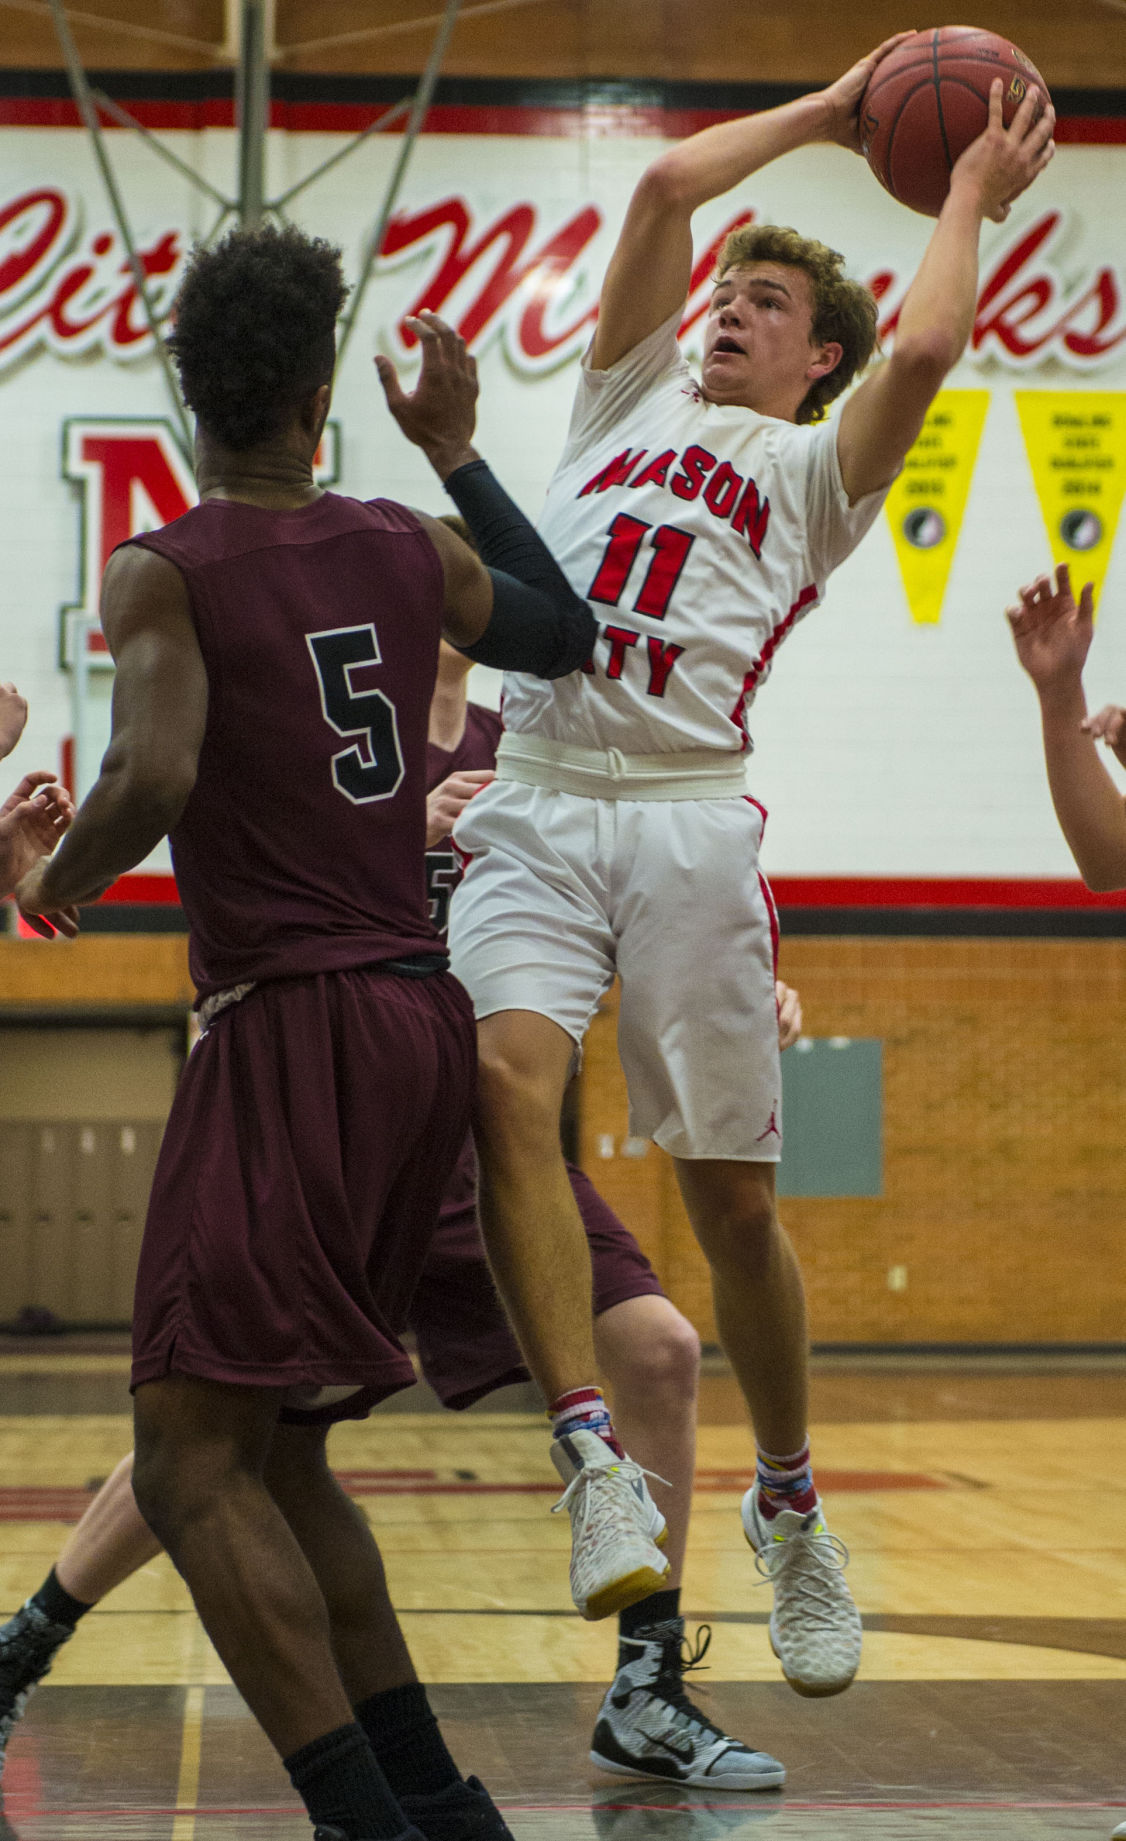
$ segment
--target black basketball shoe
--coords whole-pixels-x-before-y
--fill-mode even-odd
[[[73,1634],[71,1627],[53,1622],[29,1600],[0,1629],[0,1774],[3,1769],[7,1741],[21,1718],[36,1686],[48,1674],[57,1651]]]
[[[687,1697],[682,1679],[686,1670],[700,1666],[710,1644],[710,1627],[701,1626],[693,1653],[685,1655],[683,1619],[677,1618],[641,1629],[634,1637],[620,1639],[619,1670],[603,1701],[594,1732],[590,1760],[602,1770],[631,1777],[656,1778],[704,1788],[742,1791],[779,1788],[785,1781],[785,1768],[773,1757],[728,1736]]]

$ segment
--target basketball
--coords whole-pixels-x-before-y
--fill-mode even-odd
[[[1030,87],[1040,91],[1037,119],[1050,99],[1046,84],[1031,61],[1010,41],[992,32],[959,25],[917,31],[877,65],[860,104],[861,149],[880,184],[898,201],[923,214],[938,216],[947,195],[951,170],[960,155],[986,128],[991,85],[998,76],[1004,81],[1003,120],[1008,127]]]

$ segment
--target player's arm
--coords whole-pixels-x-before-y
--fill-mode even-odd
[[[1059,566],[1054,585],[1047,575],[1019,591],[1019,606],[1007,610],[1019,660],[1032,680],[1040,702],[1043,743],[1051,797],[1060,826],[1085,883],[1096,891],[1126,887],[1126,806],[1097,752],[1095,735],[1110,732],[1109,711],[1089,719],[1081,676],[1093,636],[1093,588],[1088,583],[1075,603],[1066,564]]]
[[[898,320],[891,357],[857,389],[842,409],[836,438],[843,482],[851,503],[892,481],[922,428],[925,415],[949,371],[957,363],[972,332],[978,293],[978,248],[983,221],[1004,221],[1013,200],[1031,183],[1052,157],[1054,113],[1050,105],[1037,123],[1033,121],[1038,91],[1030,91],[1007,130],[1002,123],[1002,84],[999,78],[991,87],[988,127],[955,162],[949,192],[919,269],[904,300]]]
[[[592,368],[606,370],[662,325],[688,298],[693,264],[691,217],[698,207],[721,195],[779,157],[803,145],[830,140],[859,151],[858,107],[875,64],[911,33],[899,33],[886,41],[827,88],[772,109],[703,130],[666,151],[646,169],[634,192],[603,285],[591,356]]]
[[[476,364],[459,335],[435,315],[427,313],[410,322],[422,342],[423,364],[415,391],[404,393],[389,358],[377,356],[376,365],[390,412],[407,438],[424,452],[472,532],[480,555],[438,520],[418,513],[441,559],[445,577],[444,637],[477,662],[552,679],[578,669],[589,658],[598,630],[587,601],[577,595],[531,523],[508,496],[472,444],[477,390]]]
[[[130,546],[115,552],[107,567],[102,590],[102,623],[115,663],[111,738],[98,778],[54,857],[37,864],[18,886],[17,899],[24,914],[52,916],[98,897],[118,876],[136,866],[175,824],[194,786],[207,712],[207,680],[181,575],[172,563],[148,550]]]

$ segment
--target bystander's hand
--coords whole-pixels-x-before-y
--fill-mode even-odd
[[[778,1020],[779,1046],[782,1051],[791,1046],[802,1033],[803,1018],[799,992],[778,980],[775,987]]]
[[[1073,689],[1079,685],[1093,636],[1093,584],[1084,585],[1078,604],[1074,598],[1067,564],[1058,566],[1054,584],[1050,575],[1043,575],[1019,591],[1019,606],[1006,609],[1019,660],[1041,695],[1059,689]]]
[[[74,817],[74,806],[69,794],[48,772],[38,771],[26,774],[0,809],[0,895],[7,895],[37,876]],[[72,928],[70,922],[71,910],[64,910],[64,921],[57,930],[69,933],[77,932],[77,915]],[[29,914],[25,918],[40,932],[49,935],[55,927],[36,925],[36,917]]]
[[[475,795],[495,778],[494,771],[481,769],[458,772],[443,780],[427,797],[427,814],[426,848],[430,850],[450,834],[457,819]]]

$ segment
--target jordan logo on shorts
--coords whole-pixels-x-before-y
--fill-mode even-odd
[[[781,1133],[777,1123],[777,1100],[772,1107],[769,1123],[763,1132],[756,1138],[755,1142],[761,1142],[772,1134],[781,1140]]]

